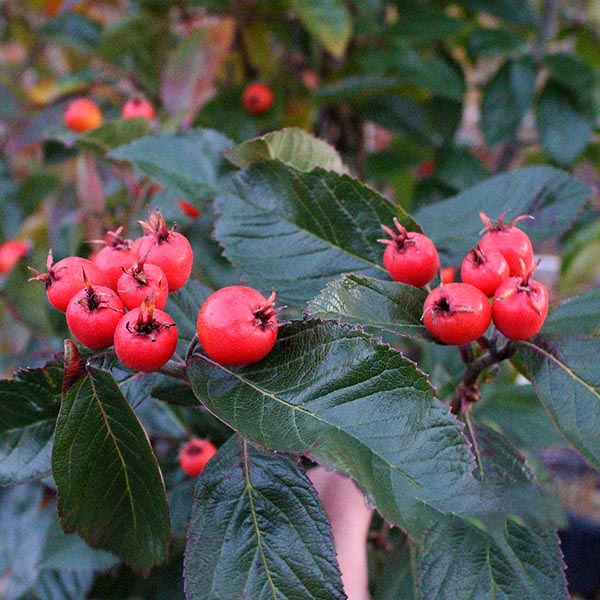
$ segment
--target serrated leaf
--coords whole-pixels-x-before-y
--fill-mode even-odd
[[[600,419],[600,378],[597,366],[597,358],[600,351],[600,338],[596,336],[579,335],[571,337],[554,337],[540,335],[532,340],[520,342],[519,346],[523,364],[538,396],[555,424],[565,438],[587,458],[596,468],[600,468],[600,438],[597,425]]]
[[[427,295],[426,291],[409,285],[349,274],[329,283],[318,296],[309,302],[308,313],[313,316],[328,319],[339,319],[345,322],[359,324],[389,331],[396,334],[410,336],[422,336],[426,335],[421,319],[423,304]]]
[[[341,0],[290,0],[290,4],[297,12],[300,19],[306,28],[330,53],[339,58],[343,56],[352,33],[352,21],[350,13]]]
[[[422,600],[441,600],[461,598],[473,598],[479,600],[520,600],[524,598],[540,598],[567,599],[567,593],[563,562],[557,535],[551,528],[533,524],[525,524],[521,520],[507,519],[503,526],[487,532],[476,526],[452,517],[444,517],[429,531],[421,548],[417,568]],[[500,435],[480,425],[473,428],[477,442],[479,474],[484,480],[502,485],[530,485],[531,476],[519,453]]]
[[[209,463],[199,479],[196,487],[184,561],[186,597],[190,600],[202,600],[215,598],[292,599],[296,600],[345,598],[336,561],[330,526],[314,489],[305,475],[291,459],[261,450],[236,436],[226,443]]]
[[[56,428],[52,457],[53,475],[57,485],[59,497],[58,509],[62,528],[67,532],[76,532],[92,547],[110,551],[136,570],[147,571],[165,560],[170,538],[169,518],[164,483],[148,438],[111,374],[93,367],[88,367],[88,374],[72,386],[64,396]]]
[[[534,243],[555,238],[567,231],[577,219],[579,212],[589,199],[590,191],[586,185],[562,171],[549,167],[529,167],[494,176],[446,200],[424,207],[416,213],[415,217],[435,243],[443,264],[460,264],[469,249],[477,243],[483,225],[478,215],[481,210],[494,220],[505,211],[507,221],[524,213],[533,216],[534,220],[519,223],[519,227],[527,231]]]
[[[533,59],[527,55],[519,58],[506,61],[491,80],[485,85],[481,111],[482,125],[484,134],[487,141],[491,146],[504,142],[508,142],[517,132],[526,113],[532,105],[537,72]]]
[[[328,281],[345,272],[354,272],[360,275],[376,275],[387,276],[382,264],[383,246],[377,240],[382,237],[381,224],[391,225],[394,215],[410,230],[419,230],[418,225],[405,213],[376,192],[354,179],[317,168],[309,173],[301,173],[278,162],[265,162],[248,167],[233,177],[233,193],[219,197],[215,205],[220,215],[216,223],[215,236],[224,249],[224,255],[243,271],[251,285],[265,291],[275,289],[281,302],[301,306],[320,291]]]
[[[162,102],[167,111],[171,113],[184,112],[184,123],[188,123],[207,100],[211,98],[215,91],[215,80],[230,50],[235,31],[235,24],[233,18],[214,18],[203,21],[197,28],[180,40],[179,44],[163,70],[160,93]]]
[[[285,128],[279,131],[271,132],[261,137],[246,141],[224,152],[224,156],[238,167],[245,167],[253,163],[268,160],[278,160],[302,172],[308,172],[317,167],[342,174],[347,172],[338,153],[333,146],[301,129],[297,128]]]
[[[146,137],[112,150],[109,154],[109,158],[130,162],[140,171],[170,191],[174,198],[184,198],[189,201],[195,201],[201,209],[221,190],[223,183],[221,178],[234,169],[220,154],[234,143],[217,131],[199,129],[184,133],[170,134],[162,133]]]
[[[20,483],[47,475],[50,471],[53,433],[59,405],[60,390],[52,390],[47,386],[27,381],[0,380],[0,485]],[[33,380],[34,376],[30,374],[22,376]],[[41,374],[42,369],[36,371]]]
[[[296,453],[308,452],[323,465],[339,470],[354,478],[386,518],[418,534],[432,515],[431,507],[440,510],[461,510],[452,497],[461,498],[461,507],[468,503],[473,480],[471,476],[472,461],[459,424],[449,413],[447,407],[435,400],[426,376],[399,353],[351,327],[331,322],[297,322],[280,328],[278,341],[270,355],[258,364],[241,369],[224,369],[202,357],[190,362],[188,372],[194,393],[211,411],[249,439],[271,449]]]
[[[542,147],[552,161],[564,167],[569,167],[579,156],[588,144],[595,127],[596,113],[591,100],[587,97],[577,96],[569,91],[550,82],[543,89],[539,99],[536,114],[536,121]]]
[[[600,333],[600,287],[598,286],[578,295],[568,298],[560,303],[550,311],[543,328],[543,333],[550,335],[568,336]]]

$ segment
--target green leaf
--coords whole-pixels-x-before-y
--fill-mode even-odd
[[[122,145],[127,144],[138,138],[148,135],[151,130],[151,122],[147,119],[141,117],[132,119],[113,119],[106,121],[98,128],[81,135],[77,139],[77,143],[83,146],[88,146],[105,153],[112,149]]]
[[[201,209],[220,191],[223,184],[222,178],[233,169],[221,155],[223,151],[231,146],[232,142],[217,131],[199,129],[179,134],[167,134],[161,133],[143,138],[111,151],[108,158],[130,162],[140,171],[169,190],[175,198],[184,198],[191,202],[196,201]]]
[[[200,307],[206,299],[214,290],[194,279],[190,279],[183,288],[173,293],[169,294],[168,303],[166,310],[171,317],[176,321],[180,341],[181,339],[187,344],[193,339],[196,334],[196,324],[198,313]]]
[[[443,146],[437,150],[434,160],[435,168],[435,178],[442,184],[453,190],[460,191],[474,185],[487,178],[490,173],[476,157],[467,148],[458,146]]]
[[[426,332],[421,320],[424,302],[427,295],[426,291],[409,285],[349,274],[327,284],[317,297],[309,302],[308,313],[313,316],[328,319],[339,319],[344,322],[374,327],[400,335],[413,336],[426,336]]]
[[[422,44],[431,43],[437,40],[444,40],[459,32],[464,22],[460,19],[448,16],[441,10],[425,4],[411,3],[405,8],[401,6],[396,24],[390,28],[389,33],[405,38],[414,39]]]
[[[487,142],[491,146],[511,140],[518,130],[525,115],[532,105],[537,74],[533,59],[527,55],[516,59],[507,60],[484,88],[481,112],[483,131]]]
[[[551,160],[564,167],[570,166],[580,155],[588,144],[595,127],[596,115],[589,98],[577,96],[565,89],[550,82],[544,87],[539,98],[536,115],[536,121],[542,147]]]
[[[563,301],[551,310],[544,324],[543,333],[551,335],[568,336],[600,333],[600,287],[596,286],[590,290],[569,298]]]
[[[600,338],[593,336],[554,337],[541,335],[531,341],[523,341],[519,345],[524,367],[538,395],[556,426],[567,440],[587,458],[596,468],[600,468],[600,438],[597,425],[600,418],[600,379],[597,364],[597,357],[600,350]]]
[[[0,380],[0,485],[20,483],[47,475],[51,469],[52,442],[56,418],[58,414],[60,391],[53,391],[46,385],[40,385],[26,381]]]
[[[527,231],[534,243],[556,238],[568,230],[576,220],[580,211],[589,199],[590,190],[585,184],[560,170],[549,167],[529,167],[494,176],[468,189],[449,199],[426,206],[417,212],[415,217],[436,244],[442,264],[460,264],[469,249],[477,243],[483,225],[478,215],[481,210],[494,220],[505,211],[507,221],[524,214],[533,216],[534,220],[520,223],[519,227]]]
[[[170,536],[168,508],[164,486],[159,468],[146,435],[135,415],[110,373],[88,366],[88,374],[75,383],[64,396],[56,428],[52,458],[53,474],[58,488],[60,524],[66,532],[77,532],[91,547],[111,551],[135,570],[146,571],[166,560]]]
[[[597,78],[594,71],[586,61],[574,54],[563,52],[557,52],[544,56],[544,63],[549,70],[551,78],[554,82],[580,96],[585,97],[592,94],[595,86],[597,82]]]
[[[183,112],[192,117],[215,92],[215,80],[229,53],[234,34],[234,20],[227,18],[214,18],[203,22],[180,40],[163,71],[161,85],[161,100],[166,110],[171,113]]]
[[[215,414],[247,438],[273,450],[296,453],[308,453],[325,466],[339,470],[353,478],[386,518],[418,535],[434,516],[431,509],[459,511],[468,503],[474,480],[471,476],[472,460],[459,424],[449,413],[447,407],[435,400],[426,376],[399,353],[351,327],[331,322],[293,322],[279,329],[279,339],[267,359],[243,369],[225,369],[200,356],[190,362],[188,371],[194,394]],[[460,498],[460,506],[453,501]]]
[[[533,3],[528,0],[464,0],[463,5],[468,9],[474,11],[481,11],[513,22],[526,27],[534,27],[538,25],[539,21],[539,16]]]
[[[550,527],[528,524],[516,519],[507,519],[502,526],[486,532],[474,524],[451,517],[444,517],[428,532],[418,560],[419,587],[423,592],[422,598],[439,600],[461,598],[520,600],[524,598],[567,598],[564,568],[557,535]],[[479,425],[473,428],[479,467],[479,476],[484,480],[504,486],[531,486],[531,476],[519,453],[501,436],[490,429]]]
[[[224,156],[238,167],[245,167],[253,163],[268,160],[278,160],[295,169],[304,172],[308,172],[317,167],[343,175],[347,170],[344,166],[339,154],[331,145],[298,128],[286,128],[279,131],[269,133],[259,138],[248,140],[224,152]]]
[[[410,230],[419,229],[414,221],[382,196],[356,180],[317,168],[309,173],[302,173],[276,162],[265,162],[248,167],[233,177],[234,192],[217,198],[216,208],[220,215],[216,223],[215,236],[224,249],[224,255],[243,271],[251,285],[266,291],[275,288],[281,301],[300,306],[317,294],[327,282],[342,273],[350,271],[366,275],[385,274],[382,264],[381,224],[391,224],[395,215]]]
[[[186,596],[190,600],[213,598],[294,599],[341,599],[346,597],[343,591],[329,524],[312,484],[292,459],[261,450],[236,436],[224,445],[209,463],[199,479],[196,487],[184,563]]]
[[[350,13],[341,0],[290,0],[290,5],[297,13],[301,21],[306,28],[328,51],[336,57],[341,58],[344,54],[352,33],[352,21]]]

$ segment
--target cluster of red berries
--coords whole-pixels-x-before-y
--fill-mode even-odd
[[[430,292],[425,301],[422,319],[425,326],[432,336],[445,344],[462,345],[475,340],[484,334],[492,322],[498,331],[509,339],[520,340],[529,338],[539,332],[547,315],[549,301],[546,286],[531,277],[538,263],[534,262],[532,244],[528,235],[515,225],[527,216],[519,216],[509,224],[505,224],[502,215],[495,224],[483,213],[479,213],[486,231],[478,244],[468,252],[461,265],[461,283],[444,283]],[[395,219],[396,232],[387,226],[382,226],[390,239],[379,240],[387,246],[383,258],[384,265],[393,280],[420,287],[428,284],[439,270],[439,256],[433,243],[426,235],[408,231]]]
[[[86,347],[95,350],[107,348],[114,344],[115,352],[123,364],[137,371],[150,372],[160,368],[173,356],[178,340],[177,328],[172,318],[164,310],[168,294],[181,288],[190,276],[193,258],[191,245],[185,236],[168,227],[160,211],[156,210],[146,222],[140,222],[145,234],[133,241],[121,237],[122,228],[107,234],[104,247],[89,260],[78,256],[67,257],[54,263],[50,251],[45,274],[35,271],[33,279],[45,282],[47,297],[51,305],[66,314],[67,325],[73,337]]]
[[[102,112],[98,105],[93,101],[87,98],[76,98],[69,103],[63,115],[63,122],[65,127],[70,130],[79,133],[95,129],[101,125],[103,120]],[[138,118],[145,118],[149,120],[153,120],[155,116],[154,109],[151,103],[141,95],[136,95],[126,101],[122,108],[121,115],[123,119]]]

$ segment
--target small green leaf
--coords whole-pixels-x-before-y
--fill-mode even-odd
[[[525,115],[532,105],[537,74],[533,59],[527,55],[519,58],[506,61],[491,80],[485,86],[481,109],[482,126],[487,141],[491,146],[511,140],[518,130]]]
[[[600,417],[600,378],[597,366],[597,358],[600,351],[600,339],[596,336],[579,335],[571,337],[554,337],[541,335],[530,341],[523,341],[519,345],[524,367],[538,395],[556,426],[567,440],[587,458],[596,468],[600,468],[600,438],[597,427]]]
[[[343,56],[352,33],[352,21],[350,13],[341,0],[290,0],[291,7],[297,12],[300,19],[306,28],[330,53],[339,58]]]
[[[415,336],[426,336],[425,329],[421,321],[424,301],[427,295],[426,291],[409,285],[349,274],[329,283],[318,296],[309,302],[308,312],[311,316],[329,319],[339,319],[345,322],[370,326],[400,335]]]
[[[215,414],[247,438],[271,449],[296,453],[310,452],[324,466],[340,470],[354,479],[386,518],[418,535],[433,516],[432,507],[441,511],[459,511],[473,500],[472,460],[458,421],[450,415],[446,406],[436,401],[425,375],[399,353],[351,327],[331,322],[293,322],[279,329],[279,338],[271,354],[260,363],[241,369],[224,369],[202,357],[196,357],[187,367],[194,394]]]
[[[212,598],[295,599],[340,599],[345,598],[336,561],[332,535],[326,515],[310,482],[292,459],[261,450],[236,436],[226,443],[209,463],[199,479],[195,491],[184,562],[186,596],[188,600],[201,600]]]
[[[590,191],[586,185],[562,171],[549,167],[529,167],[494,176],[448,199],[426,206],[417,212],[415,217],[436,244],[442,264],[460,264],[469,249],[477,243],[483,226],[478,213],[483,210],[490,218],[495,219],[505,212],[507,221],[524,214],[534,216],[533,220],[519,223],[519,227],[527,231],[534,243],[556,238],[568,230],[577,219],[580,211],[589,199]]]
[[[224,150],[232,146],[232,142],[217,131],[199,129],[177,134],[167,134],[161,133],[143,138],[109,152],[109,158],[130,162],[143,173],[169,190],[174,199],[183,198],[189,201],[196,201],[201,208],[217,194],[221,191],[223,184],[222,178],[234,169],[221,155]]]
[[[326,283],[343,272],[353,272],[363,275],[386,275],[382,263],[381,224],[391,225],[395,215],[410,230],[419,230],[418,226],[407,214],[370,188],[352,178],[316,168],[309,173],[301,173],[280,163],[272,161],[251,165],[233,177],[233,193],[218,197],[216,207],[221,216],[216,221],[215,236],[224,249],[225,256],[244,273],[251,285],[266,292],[275,289],[281,302],[301,306],[320,291]]]
[[[536,122],[541,141],[542,147],[551,160],[564,167],[568,167],[576,160],[586,147],[594,130],[596,115],[589,97],[578,96],[562,87],[550,82],[544,88],[539,98],[536,115]]]
[[[47,475],[50,471],[53,433],[59,405],[60,389],[51,389],[41,381],[35,383],[28,381],[0,380],[0,485],[20,483]],[[34,379],[35,375],[24,375],[25,378]]]
[[[342,174],[347,172],[337,151],[328,143],[315,137],[300,128],[286,128],[279,131],[269,133],[259,138],[248,140],[224,152],[224,156],[238,167],[245,167],[253,163],[268,160],[277,160],[302,172],[308,172],[316,167]]]
[[[110,373],[88,366],[88,374],[72,386],[64,396],[56,428],[52,458],[53,474],[58,488],[59,500],[58,508],[62,527],[67,532],[77,532],[91,547],[111,551],[135,570],[147,571],[166,559],[170,537],[169,520],[165,489],[155,456],[143,429]]]

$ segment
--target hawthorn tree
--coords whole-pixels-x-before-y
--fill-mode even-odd
[[[598,16],[595,7],[523,0],[485,1],[350,0],[73,2],[3,2],[0,238],[24,243],[0,282],[1,363],[0,408],[0,592],[5,598],[345,598],[329,522],[306,470],[313,462],[353,479],[374,511],[369,560],[373,599],[568,598],[557,531],[565,516],[535,451],[565,444],[600,468],[600,384],[594,358],[599,349],[598,232],[596,108]],[[55,258],[90,255],[95,241],[121,226],[129,238],[143,234],[137,222],[155,208],[190,241],[194,256],[191,279],[169,297],[165,309],[175,322],[180,340],[172,360],[149,374],[125,368],[111,348],[93,352],[74,342],[62,314],[51,306],[27,267],[42,271],[50,248]],[[519,224],[544,262],[559,262],[550,311],[539,334],[523,340],[508,340],[491,325],[484,337],[459,347],[437,343],[422,324],[427,290],[391,280],[383,264],[382,227],[396,220],[409,232],[425,233],[436,245],[441,267],[457,269],[481,236],[481,211],[491,218],[532,216]],[[205,299],[214,291],[241,282],[276,298],[281,323],[274,348],[264,359],[247,366],[225,367],[210,359],[196,340],[196,318]],[[62,116],[72,97],[92,97],[102,109],[102,124],[80,133],[65,128]],[[192,437],[208,438],[218,449],[197,479],[183,473],[177,460],[179,449]],[[274,103],[262,112],[245,110],[240,97],[252,81],[270,86]],[[120,109],[133,97],[144,98],[155,112],[125,119]]]

